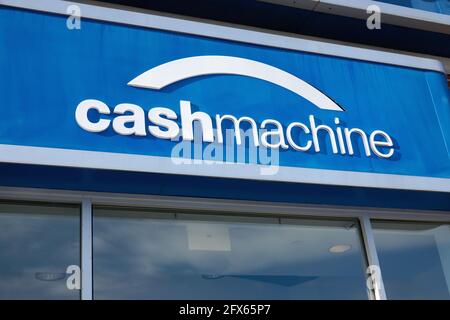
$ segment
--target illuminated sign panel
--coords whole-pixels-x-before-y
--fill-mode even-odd
[[[87,19],[82,20],[82,30],[67,30],[65,16],[0,7],[0,95],[2,99],[0,125],[0,161],[152,172],[260,179],[251,169],[266,164],[259,158],[254,161],[235,155],[240,147],[247,153],[264,148],[268,155],[276,154],[276,162],[270,162],[280,169],[264,179],[286,181],[389,187],[393,180],[395,188],[413,188],[410,177],[430,178],[430,190],[450,191],[450,107],[445,76],[438,71],[414,68],[253,44]],[[215,169],[177,167],[173,154],[181,144],[206,149],[211,145],[223,148],[223,153],[213,152],[216,164],[232,162],[237,165],[230,169]],[[203,153],[192,153],[180,157],[209,161]],[[236,151],[233,157],[227,157],[231,151]],[[38,155],[26,160],[28,154]]]

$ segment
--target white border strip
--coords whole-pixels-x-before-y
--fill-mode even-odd
[[[412,26],[414,20],[442,25],[443,30],[446,26],[447,35],[450,31],[447,27],[450,27],[450,17],[445,14],[422,9],[398,5],[380,1],[364,0],[321,0],[317,9],[322,10],[321,6],[333,6],[352,9],[356,9],[360,10],[365,18],[368,16],[366,11],[369,6],[374,5],[378,6],[380,8],[383,15],[388,15],[398,19],[398,18],[407,19]],[[395,22],[391,17],[388,22]],[[398,25],[407,26],[404,22]]]
[[[74,150],[54,148],[35,147],[0,144],[0,162],[26,164],[98,169],[170,174],[230,178],[253,180],[319,184],[342,186],[367,187],[424,191],[450,192],[450,179],[392,174],[384,174],[335,170],[286,167],[282,166],[277,168],[276,174],[270,175],[263,174],[271,171],[269,166],[250,164],[228,163],[184,159],[190,163],[180,163],[180,158],[174,158],[104,152]]]
[[[39,201],[69,203],[80,203],[87,198],[95,205],[101,205],[143,208],[161,208],[173,210],[192,210],[206,212],[216,211],[222,213],[238,212],[243,215],[252,214],[296,217],[303,216],[308,217],[312,216],[335,217],[368,217],[372,219],[403,221],[421,221],[450,223],[450,211],[413,209],[397,209],[377,207],[363,207],[336,205],[310,204],[279,202],[271,202],[260,200],[245,200],[209,198],[178,196],[168,196],[141,194],[133,194],[90,191],[64,190],[38,188],[4,187],[0,186],[0,200],[10,200]]]
[[[72,4],[78,5],[81,10],[82,17],[98,20],[136,26],[170,31],[252,44],[314,53],[345,58],[381,63],[420,69],[437,71],[445,74],[445,70],[441,62],[437,60],[375,50],[341,45],[272,34],[265,32],[255,31],[209,23],[200,22],[120,9],[67,1],[57,0],[0,0],[0,5],[3,5],[64,15],[68,6]]]
[[[379,1],[365,0],[305,0],[301,1],[283,0],[257,0],[259,1],[266,2],[278,5],[309,10],[313,12],[318,12],[363,20],[360,27],[364,27],[365,21],[368,17],[367,9],[371,6],[376,6],[380,9],[381,15],[381,23],[386,24],[395,25],[415,29],[441,33],[446,34],[450,34],[450,20],[447,14],[429,11],[422,9],[387,3]]]

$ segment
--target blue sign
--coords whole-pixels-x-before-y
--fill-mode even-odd
[[[264,179],[371,186],[389,185],[387,174],[402,182],[402,176],[436,178],[427,182],[437,184],[436,191],[450,191],[450,106],[447,84],[443,74],[435,70],[427,70],[243,43],[168,31],[83,19],[79,30],[66,27],[67,16],[0,7],[0,139],[1,161],[87,167],[159,172],[209,175],[197,166],[187,171],[183,165],[178,168],[174,158],[197,159],[202,166],[208,166],[207,161],[238,164],[241,172],[248,168],[276,164],[282,171],[266,174]],[[212,176],[259,178],[250,174],[239,176],[232,169],[214,170]],[[406,182],[391,187],[409,188]],[[359,173],[370,175],[352,176],[347,174]]]

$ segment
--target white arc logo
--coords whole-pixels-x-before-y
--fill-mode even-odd
[[[275,67],[256,61],[237,57],[227,56],[195,56],[171,61],[155,67],[143,73],[132,80],[127,84],[131,86],[158,90],[176,82],[186,79],[205,75],[220,74],[229,74],[247,76],[263,80],[275,84],[295,93],[309,101],[321,109],[337,111],[344,111],[338,104],[317,89],[306,82],[291,74]]]

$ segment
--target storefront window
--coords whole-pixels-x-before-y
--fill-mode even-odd
[[[35,204],[0,203],[0,299],[79,299],[81,293],[76,287],[79,282],[80,240],[80,208],[76,206],[63,206]]]
[[[442,224],[402,222],[391,222],[377,221],[373,223],[375,239],[385,287],[388,299],[450,299],[450,225]]]
[[[94,212],[94,298],[99,299],[367,299],[365,272],[365,260],[361,244],[358,223],[353,220],[286,219],[162,213],[113,208],[97,207]]]

